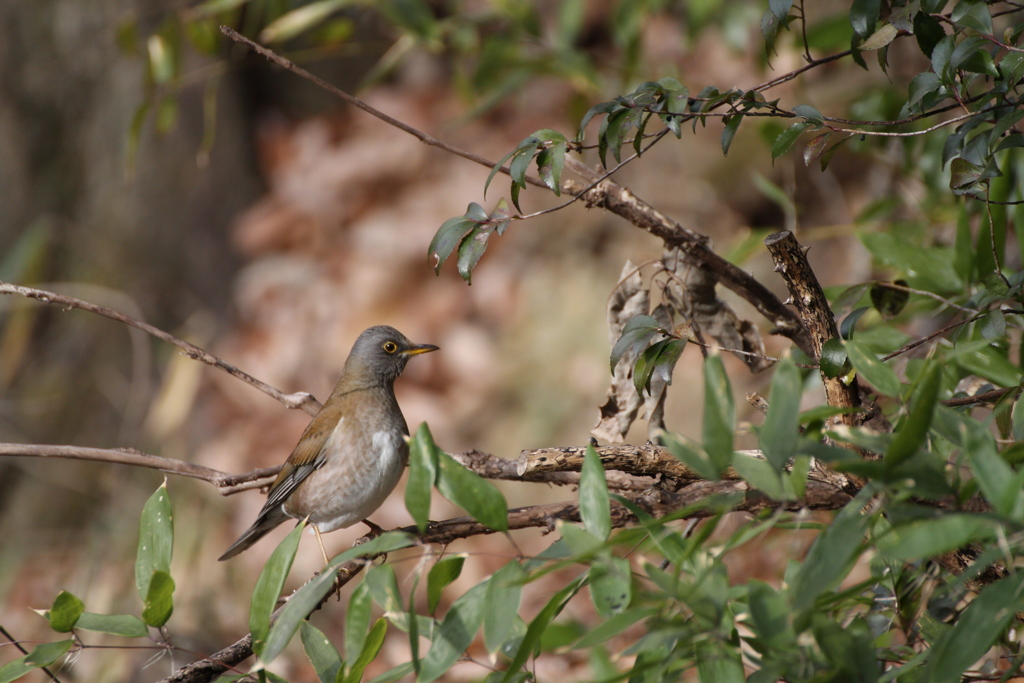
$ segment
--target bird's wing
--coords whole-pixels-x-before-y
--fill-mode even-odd
[[[325,463],[324,450],[333,430],[318,430],[318,425],[311,423],[283,467],[268,493],[268,496],[260,515],[282,504],[309,475]]]

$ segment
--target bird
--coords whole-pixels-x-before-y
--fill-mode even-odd
[[[393,384],[413,356],[438,350],[437,345],[415,344],[392,326],[374,326],[363,331],[356,340],[330,396],[306,428],[268,492],[268,497],[256,520],[218,560],[227,560],[246,550],[273,529],[290,518],[308,521],[315,533],[326,565],[329,561],[320,535],[362,521],[378,534],[381,528],[367,519],[384,501],[396,486],[408,461],[408,428],[395,396]]]

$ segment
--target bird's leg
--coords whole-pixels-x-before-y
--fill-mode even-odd
[[[325,568],[329,565],[329,560],[322,541],[322,537],[317,525],[313,523],[312,527],[315,533],[316,538],[324,560]]]

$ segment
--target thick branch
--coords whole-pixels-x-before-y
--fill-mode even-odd
[[[613,212],[664,241],[671,248],[678,248],[687,260],[706,270],[719,282],[746,300],[771,322],[774,327],[773,332],[788,337],[810,356],[812,348],[809,338],[798,316],[781,302],[773,293],[751,275],[727,261],[710,248],[707,237],[688,229],[655,209],[628,189],[607,178],[588,191],[586,184],[571,180],[562,181],[564,189],[574,194],[581,194],[587,206],[598,206]],[[567,166],[591,182],[600,175],[581,162],[567,155],[565,162]]]
[[[809,335],[812,349],[811,357],[818,361],[824,343],[839,336],[834,316],[822,289],[806,258],[806,250],[801,247],[791,232],[781,231],[766,238],[765,243],[776,264],[776,271],[780,273],[787,284],[792,300]],[[823,371],[821,376],[825,389],[827,402],[831,407],[856,408],[861,406],[856,377],[847,384],[841,379],[827,377]],[[837,417],[845,424],[852,425],[857,424],[857,416],[853,413],[845,413]]]
[[[78,299],[47,291],[0,282],[0,294],[17,294],[46,303],[56,304],[67,310],[77,308],[91,312],[131,326],[178,347],[189,357],[220,369],[262,391],[290,408],[299,408],[314,416],[319,410],[320,404],[312,395],[305,392],[286,394],[196,346],[149,324],[114,310]]]

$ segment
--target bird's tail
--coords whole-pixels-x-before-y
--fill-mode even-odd
[[[258,518],[217,561],[224,561],[234,557],[249,548],[265,535],[289,518],[280,505],[260,514]]]

